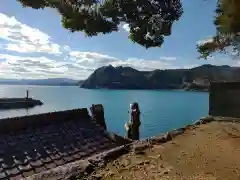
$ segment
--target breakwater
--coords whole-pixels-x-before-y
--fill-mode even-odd
[[[25,108],[29,108],[40,105],[44,105],[42,104],[44,103],[39,100],[34,99],[30,98],[1,98],[0,101],[0,109],[16,109]]]

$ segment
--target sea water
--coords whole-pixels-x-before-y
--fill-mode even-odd
[[[82,89],[76,86],[28,86],[6,85],[0,85],[0,97],[25,97],[27,88],[29,91],[29,96],[43,101],[44,105],[35,107],[30,109],[12,110],[8,110],[0,111],[0,118],[21,116],[56,111],[89,107],[93,104],[97,104],[99,103],[104,105],[107,127],[109,131],[116,132],[121,135],[125,135],[125,131],[124,124],[128,121],[129,117],[128,111],[130,103],[135,102],[139,103],[141,114],[141,127],[140,134],[141,138],[146,138],[172,130],[172,129],[181,127],[194,121],[208,114],[208,92],[189,92],[178,90],[170,90],[166,91],[158,90],[94,90]]]

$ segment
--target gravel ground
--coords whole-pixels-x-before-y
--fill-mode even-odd
[[[125,154],[114,161],[109,163],[106,167],[95,172],[86,179],[118,180],[149,180],[153,179],[170,180],[225,180],[240,180],[240,123],[220,122],[212,122],[207,124],[203,124],[197,127],[190,127],[183,135],[179,135],[171,141],[160,145],[155,145],[151,148],[146,149],[142,152]]]

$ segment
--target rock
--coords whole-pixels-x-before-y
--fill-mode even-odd
[[[206,116],[208,117],[204,117],[200,119],[200,124],[204,124],[214,121],[214,118],[211,116]]]
[[[126,167],[126,166],[130,165],[130,161],[127,159],[125,159],[121,164],[122,167]]]
[[[158,155],[158,157],[160,160],[164,160],[163,159],[162,155]]]
[[[198,120],[194,122],[193,125],[196,126],[200,125],[200,121]]]
[[[168,141],[172,140],[172,138],[171,133],[167,132],[169,133],[166,133],[165,137],[166,141]]]
[[[150,169],[156,169],[156,165],[152,165],[151,164]]]
[[[161,143],[165,143],[167,141],[165,137],[166,136],[155,136],[157,137],[153,137],[152,136],[151,141],[153,144]]]
[[[164,171],[164,174],[168,174],[168,171]]]
[[[162,156],[160,155],[156,155],[158,156],[148,156],[149,158],[157,160],[158,159],[163,160]]]
[[[94,171],[94,167],[93,164],[90,163],[88,164],[84,167],[84,172],[88,173],[86,174],[90,174]]]
[[[144,164],[150,164],[150,160],[146,160],[145,159]]]
[[[143,151],[137,151],[133,153],[136,155],[144,155],[146,153]]]
[[[111,176],[110,177],[114,175],[115,175],[115,173],[111,171],[110,171],[104,176],[109,176],[107,177]]]
[[[103,178],[103,175],[101,174],[94,174],[96,175],[91,175],[94,179],[99,180]]]
[[[182,129],[185,130],[190,129],[194,126],[190,125],[187,125]]]
[[[117,167],[118,165],[119,167],[119,163],[120,164],[118,160],[116,160],[113,162],[113,166]]]
[[[183,134],[186,128],[180,128],[178,129],[177,129],[173,131],[169,132],[171,138],[173,138],[179,135]]]
[[[160,143],[164,143],[168,141],[172,140],[171,132],[170,134],[169,132],[164,135],[162,136],[159,136],[151,138],[151,143],[154,144]]]
[[[146,150],[146,149],[151,147],[151,144],[148,142],[144,142],[140,143],[137,143],[132,146],[132,151],[136,154],[144,154],[144,150]]]
[[[100,162],[98,165],[99,168],[104,168],[106,166],[105,162]]]
[[[140,165],[144,165],[144,161],[141,161],[136,164]]]

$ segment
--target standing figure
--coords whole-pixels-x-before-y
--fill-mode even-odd
[[[29,90],[26,90],[26,99],[30,98],[29,97]]]
[[[127,138],[130,138],[134,140],[139,140],[139,129],[141,124],[140,119],[140,112],[139,108],[138,103],[134,102],[136,103],[131,104],[130,107],[130,120],[128,124],[128,128],[129,127],[127,132],[129,137]]]

